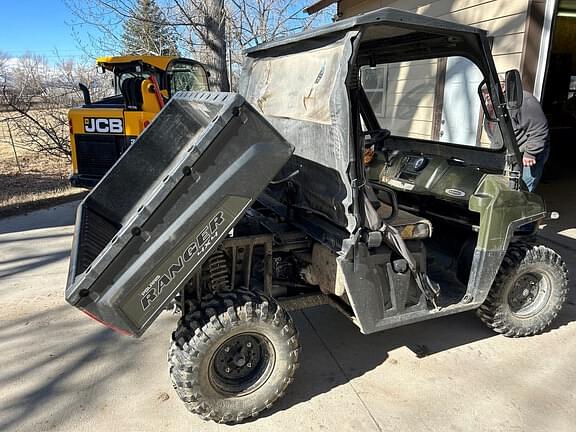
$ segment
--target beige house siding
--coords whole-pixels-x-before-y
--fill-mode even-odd
[[[360,1],[342,0],[339,4],[339,15],[344,18],[387,6],[482,28],[488,31],[490,36],[494,37],[492,49],[497,70],[500,74],[510,69],[521,69],[529,0],[370,0]],[[381,120],[394,134],[422,138],[434,138],[433,112],[435,105],[435,92],[430,90],[433,86],[423,86],[426,80],[435,79],[437,74],[437,65],[435,61],[412,64],[408,67],[399,67],[393,66],[389,68],[385,106],[385,116],[380,116]],[[427,88],[427,92],[416,99],[411,91],[418,88]],[[488,144],[486,137],[481,137],[482,145]],[[394,75],[393,71],[395,67],[399,70]]]
[[[490,36],[494,37],[493,53],[498,71],[502,72],[514,68],[520,69],[529,0],[388,0],[366,0],[362,1],[342,0],[339,4],[339,12],[342,18],[346,18],[361,13],[388,6],[434,17],[474,26],[487,30]]]
[[[388,68],[388,89],[385,102],[386,114],[383,119],[387,127],[397,135],[431,139],[433,128],[433,118],[435,89],[437,70],[437,60],[423,60],[407,63],[403,63],[392,65]]]

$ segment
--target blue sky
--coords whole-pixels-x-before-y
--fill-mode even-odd
[[[56,60],[54,52],[57,48],[61,57],[66,58],[74,57],[78,58],[83,53],[78,49],[70,27],[66,22],[73,20],[73,16],[62,0],[1,0],[0,51],[4,52],[11,56],[17,56],[23,54],[27,51],[45,56],[52,61]]]
[[[28,52],[44,56],[51,62],[56,62],[59,58],[86,61],[87,57],[78,46],[70,23],[78,20],[65,4],[65,0],[0,0],[0,51],[11,57],[16,57]],[[302,6],[315,2],[312,0],[300,0],[296,3]],[[85,36],[88,29],[84,26],[76,29],[81,35]],[[67,0],[79,5],[83,4],[81,0]],[[329,22],[327,14],[325,18]]]

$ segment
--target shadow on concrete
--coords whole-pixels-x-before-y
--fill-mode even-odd
[[[149,357],[149,347],[144,341],[118,336],[109,330],[98,327],[89,319],[79,319],[78,312],[64,305],[39,312],[33,316],[1,323],[0,332],[0,351],[4,354],[0,374],[0,388],[17,388],[4,405],[0,402],[0,430],[10,430],[21,423],[34,424],[38,431],[80,422],[77,417],[90,412],[110,395],[128,375],[136,373],[134,360]],[[259,417],[267,417],[313,399],[342,385],[350,386],[361,400],[361,387],[356,387],[353,380],[366,374],[390,359],[390,353],[399,348],[408,347],[416,357],[430,356],[495,336],[471,313],[458,314],[369,335],[362,335],[355,325],[337,311],[327,306],[322,306],[295,313],[294,317],[298,329],[303,350],[299,370],[285,397]],[[576,318],[576,308],[572,307],[569,311],[564,311],[557,326]],[[168,383],[168,371],[165,363],[156,365]]]
[[[0,388],[16,388],[0,407],[0,430],[10,430],[25,422],[35,424],[35,430],[57,429],[70,418],[80,415],[100,395],[106,395],[109,383],[131,368],[133,356],[143,356],[144,347],[127,338],[122,338],[108,329],[97,327],[89,320],[79,320],[76,311],[65,305],[48,309],[33,316],[1,323],[0,332],[0,346],[3,354],[2,369],[0,373]],[[95,364],[104,362],[104,366],[97,368],[98,373],[94,374]],[[71,326],[78,337],[69,338]],[[57,404],[54,399],[61,399]]]
[[[21,215],[0,218],[0,234],[4,234],[39,229],[65,226],[74,224],[76,211],[79,201],[74,201],[49,208],[34,211]]]
[[[351,385],[354,392],[353,380],[369,372],[389,360],[390,352],[402,347],[410,349],[416,357],[432,356],[438,353],[467,345],[497,335],[482,324],[473,311],[431,320],[369,335],[362,335],[354,324],[328,305],[307,310],[294,316],[300,335],[302,350],[301,364],[294,381],[288,389],[286,396],[268,411],[260,416],[265,417],[308,401],[341,385]],[[568,323],[576,320],[576,307],[566,306],[549,331],[556,329]]]
[[[261,416],[269,416],[298,404],[306,402],[319,395],[330,391],[338,386],[350,384],[352,380],[374,369],[388,360],[390,352],[401,347],[407,347],[418,357],[428,356],[497,335],[482,325],[472,312],[432,320],[369,335],[362,335],[356,326],[337,311],[327,306],[309,309],[293,316],[299,329],[302,348],[301,364],[294,381],[288,389],[286,396],[276,405]]]
[[[37,270],[42,267],[46,266],[61,260],[68,258],[70,254],[69,249],[64,251],[59,251],[45,254],[30,256],[25,256],[21,258],[0,261],[0,278],[14,276],[27,271],[33,270]],[[18,265],[12,265],[16,263]]]
[[[560,218],[555,220],[548,220],[540,231],[539,235],[544,243],[562,256],[568,267],[569,271],[573,269],[571,274],[569,273],[570,292],[567,300],[569,304],[576,305],[576,279],[574,273],[576,270],[576,178],[567,177],[565,176],[546,183],[542,183],[538,188],[538,192],[545,200],[548,211],[555,211],[560,213]]]
[[[15,238],[13,237],[5,239],[0,238],[0,244],[11,243],[9,244],[27,241],[43,240],[52,239],[57,239],[71,236],[71,234],[69,233],[53,234],[55,233],[39,233],[38,235],[32,236],[24,236],[20,238]]]

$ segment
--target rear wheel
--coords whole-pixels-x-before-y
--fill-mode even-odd
[[[174,388],[189,410],[205,419],[223,423],[235,423],[257,414],[270,406],[283,395],[286,388],[292,381],[298,362],[300,348],[296,330],[290,316],[275,302],[250,292],[222,294],[208,297],[194,310],[181,319],[175,332],[169,354],[170,372]]]
[[[545,246],[529,244],[524,242],[511,245],[504,259],[487,299],[479,309],[478,314],[482,321],[495,331],[510,337],[528,336],[540,333],[546,329],[556,317],[566,299],[568,288],[568,282],[566,265],[560,256],[553,250]]]

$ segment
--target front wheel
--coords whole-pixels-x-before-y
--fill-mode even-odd
[[[275,302],[253,293],[228,293],[209,297],[179,321],[179,325],[173,336],[173,340],[169,353],[170,372],[174,388],[189,410],[207,420],[213,420],[219,423],[237,423],[268,408],[283,395],[286,388],[292,380],[297,367],[300,349],[296,329],[289,315]]]
[[[568,278],[566,265],[560,256],[554,251],[548,247],[520,242],[511,245],[503,261],[487,299],[477,312],[480,319],[495,331],[510,337],[517,337],[534,335],[543,332],[557,316],[567,296],[568,290]]]

